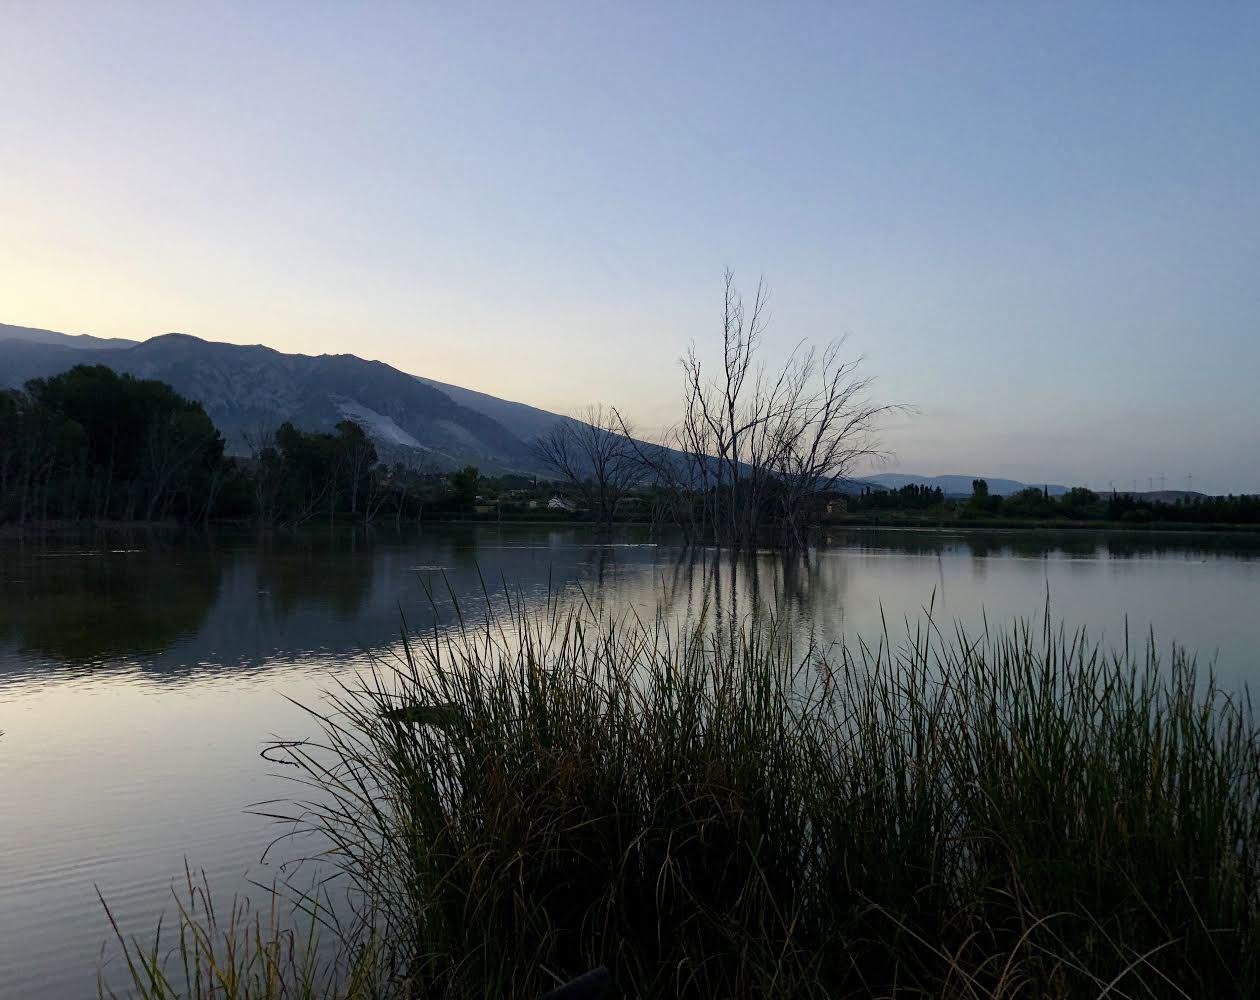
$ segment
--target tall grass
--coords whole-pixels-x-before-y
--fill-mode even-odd
[[[1107,652],[1078,633],[1024,624],[976,635],[940,631],[930,618],[898,640],[832,650],[794,649],[773,623],[683,629],[549,604],[544,612],[509,611],[408,642],[404,656],[337,690],[318,717],[321,740],[284,746],[304,791],[284,812],[299,830],[316,833],[327,848],[323,858],[352,889],[355,915],[339,926],[363,996],[535,997],[593,966],[610,967],[616,995],[630,997],[1044,996],[1149,997],[1253,996],[1259,992],[1260,733],[1247,700],[1226,694],[1182,652],[1161,664],[1152,650]]]
[[[154,1000],[186,996],[200,1000],[281,1000],[285,998],[349,996],[353,993],[336,988],[337,970],[320,967],[317,953],[317,922],[312,920],[303,936],[284,919],[282,897],[277,889],[268,894],[269,907],[261,912],[253,910],[248,900],[236,896],[224,913],[216,911],[210,886],[203,873],[196,875],[186,865],[183,884],[174,890],[178,915],[175,945],[164,947],[161,926],[147,946],[125,936],[103,895],[101,902],[117,940],[133,996]],[[97,990],[102,997],[116,998],[121,995],[107,985],[102,971]]]

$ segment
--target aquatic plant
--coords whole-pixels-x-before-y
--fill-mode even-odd
[[[1260,735],[1247,696],[1226,693],[1182,651],[1161,663],[1152,644],[1112,652],[1047,620],[970,634],[925,620],[892,638],[830,650],[793,648],[774,620],[675,625],[548,603],[543,611],[509,610],[408,639],[402,655],[339,687],[314,715],[323,736],[278,747],[303,789],[287,807],[267,807],[322,843],[319,862],[349,888],[353,914],[337,923],[342,962],[366,997],[535,997],[596,965],[610,968],[616,997],[1046,996],[1252,996],[1259,986]],[[293,992],[201,992],[195,996],[331,996],[290,961]],[[131,970],[140,982],[161,957],[155,949]],[[198,941],[198,914],[183,913],[180,927]],[[254,949],[271,955],[265,934]]]

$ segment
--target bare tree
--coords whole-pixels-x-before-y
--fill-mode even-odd
[[[669,429],[661,443],[645,442],[633,434],[629,424],[618,410],[614,412],[641,472],[640,484],[650,487],[653,499],[651,511],[653,531],[665,526],[681,529],[686,542],[699,541],[703,535],[703,497],[706,491],[705,476],[709,469],[708,463],[698,463],[691,460],[692,455],[708,455],[700,443],[692,453],[682,446],[685,436],[680,428]]]
[[[686,532],[734,545],[756,544],[772,532],[781,545],[803,545],[808,527],[818,517],[825,495],[849,476],[859,461],[878,455],[876,426],[881,416],[900,407],[875,404],[870,398],[871,379],[860,374],[863,358],[842,358],[843,340],[835,340],[820,348],[799,343],[778,370],[759,364],[758,356],[767,320],[768,292],[759,282],[751,307],[746,308],[730,271],[725,273],[721,361],[712,377],[693,345],[682,359],[684,382],[683,416],[657,451],[638,451]]]
[[[253,431],[242,431],[242,438],[250,454],[250,468],[258,526],[264,528],[272,526],[276,519],[279,496],[282,486],[283,464],[276,443],[274,430],[260,427]]]
[[[771,432],[771,465],[775,481],[781,534],[789,544],[799,546],[805,542],[805,531],[821,511],[824,495],[846,480],[861,461],[882,457],[875,428],[880,418],[903,407],[872,403],[869,392],[874,379],[861,374],[862,357],[842,358],[843,340],[836,340],[821,348],[806,348],[795,353],[787,366],[782,412]]]
[[[636,487],[644,478],[644,467],[637,457],[631,429],[615,409],[596,404],[584,408],[572,417],[561,420],[535,442],[534,449],[539,460],[587,507],[598,524],[605,530],[610,527],[618,508],[628,492]]]
[[[387,501],[393,498],[400,512],[402,504],[402,486],[395,482],[395,474],[384,464],[371,466],[367,473],[363,507],[363,525],[370,526]]]

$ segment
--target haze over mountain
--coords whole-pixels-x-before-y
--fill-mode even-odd
[[[170,333],[144,341],[66,335],[49,330],[0,324],[0,388],[17,388],[31,378],[51,376],[79,364],[103,364],[119,372],[166,382],[185,396],[200,401],[226,439],[230,453],[248,454],[251,439],[288,421],[305,430],[329,430],[346,418],[362,425],[373,438],[383,460],[426,464],[443,471],[472,463],[488,473],[546,473],[533,451],[532,443],[566,417],[542,409],[400,371],[387,364],[347,354],[313,356],[282,353],[261,345],[246,346],[208,341],[187,334]],[[993,494],[1010,495],[1029,485],[1010,479],[969,475],[936,476],[881,472],[854,482],[892,490],[911,483],[941,488],[948,494],[970,494],[972,479],[985,477]],[[1063,485],[1048,484],[1052,496],[1067,491]]]

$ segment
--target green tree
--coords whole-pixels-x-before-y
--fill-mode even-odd
[[[41,515],[132,519],[166,517],[173,512],[189,520],[206,515],[207,484],[223,457],[223,440],[199,403],[184,398],[164,383],[120,374],[104,366],[79,365],[54,377],[27,382],[25,393],[10,397],[1,419],[23,423],[24,475],[18,505],[27,513],[32,496],[37,493]],[[0,472],[11,504],[12,483]],[[7,455],[10,468],[17,465],[13,454]]]
[[[974,479],[972,485],[972,495],[968,502],[968,506],[972,511],[993,514],[998,514],[1002,510],[1003,498],[999,495],[990,494],[987,481],[983,479]]]
[[[1103,510],[1098,494],[1086,488],[1080,487],[1073,487],[1059,501],[1069,515],[1078,518],[1094,513],[1102,514]]]
[[[378,458],[375,446],[362,427],[352,421],[344,420],[336,425],[337,434],[336,449],[337,475],[349,496],[349,510],[352,515],[358,515],[361,497],[365,497],[373,488],[372,472]]]
[[[300,431],[291,422],[287,421],[276,430],[275,443],[281,467],[281,480],[279,510],[282,520],[294,524],[304,522],[321,510],[326,512],[331,523],[336,508],[337,442],[332,434]]]
[[[1051,516],[1055,513],[1054,502],[1046,499],[1041,488],[1027,487],[1005,499],[1004,512],[1012,516],[1028,518],[1047,517]]]
[[[451,474],[448,479],[453,502],[457,510],[466,512],[471,510],[475,504],[480,476],[479,469],[475,466],[470,465],[457,472]]]

